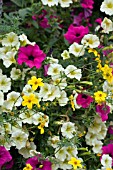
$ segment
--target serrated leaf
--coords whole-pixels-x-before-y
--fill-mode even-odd
[[[23,8],[25,9],[20,9],[19,12],[20,17],[24,19],[29,12],[30,8]]]

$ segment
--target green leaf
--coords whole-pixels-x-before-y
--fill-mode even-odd
[[[30,10],[30,8],[23,8],[25,9],[20,9],[19,12],[20,17],[24,19],[29,12]]]
[[[10,0],[18,6],[21,7],[23,7],[23,0]]]

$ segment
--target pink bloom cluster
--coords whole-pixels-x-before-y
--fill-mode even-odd
[[[77,104],[83,107],[84,108],[88,108],[91,102],[93,102],[93,98],[91,96],[84,94],[78,94],[77,98],[76,99]]]

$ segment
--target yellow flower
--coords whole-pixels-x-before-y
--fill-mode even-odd
[[[78,167],[82,168],[81,161],[81,160],[74,158],[76,157],[71,157],[71,160],[67,163],[73,165],[74,169],[74,170],[78,169],[76,168]]]
[[[72,94],[69,98],[70,100],[71,106],[73,110],[74,112],[75,110],[75,106],[73,100],[74,98]]]
[[[98,91],[94,93],[94,97],[96,102],[99,104],[102,104],[100,103],[105,102],[107,94],[101,91]]]
[[[22,106],[27,106],[29,108],[27,109],[32,109],[32,105],[34,104],[38,104],[38,99],[34,97],[36,96],[33,94],[28,95],[30,96],[23,96],[24,101],[22,102]]]
[[[95,56],[98,56],[98,53],[95,49],[89,48],[88,53],[94,53]]]
[[[25,170],[32,170],[33,168],[30,164],[26,164],[26,167],[22,169]]]
[[[44,134],[44,130],[45,122],[42,122],[38,127],[39,130],[40,128],[40,134]]]
[[[38,78],[38,80],[34,75],[33,77],[32,75],[31,80],[28,81],[28,84],[32,85],[32,89],[35,90],[40,86],[44,86],[44,83],[42,81],[43,79],[42,78]]]
[[[112,68],[110,68],[106,63],[104,67],[103,66],[101,70],[103,71],[103,78],[105,79],[110,83],[113,81]]]
[[[106,170],[113,170],[112,168],[106,168]]]

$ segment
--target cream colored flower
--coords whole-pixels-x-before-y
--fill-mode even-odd
[[[106,14],[111,16],[112,14],[113,16],[113,0],[104,0],[102,3],[101,8],[100,6],[100,11],[107,13]]]

